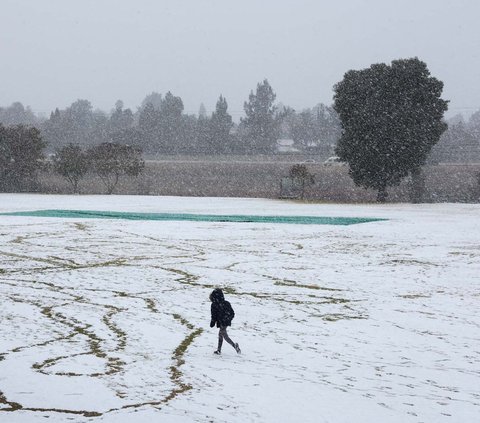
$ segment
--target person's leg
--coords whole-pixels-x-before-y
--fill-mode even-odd
[[[220,329],[220,333],[227,342],[228,343],[234,348],[236,349],[235,344],[230,338],[228,335],[227,331],[227,327],[226,326],[222,326]]]
[[[217,351],[220,352],[222,347],[223,339],[222,326],[219,330],[218,339],[218,346]]]

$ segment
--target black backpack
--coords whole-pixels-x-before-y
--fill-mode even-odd
[[[233,318],[234,318],[235,314],[233,309],[231,305],[228,301],[225,301],[224,306],[224,320],[230,323]]]

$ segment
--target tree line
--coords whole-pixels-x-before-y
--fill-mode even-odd
[[[471,115],[467,120],[462,115],[458,114],[447,120],[448,128],[442,135],[438,143],[433,148],[428,160],[431,164],[444,163],[480,163],[480,109]]]
[[[182,99],[168,91],[164,96],[154,92],[146,96],[136,112],[124,107],[123,101],[118,100],[110,114],[94,108],[88,100],[79,99],[63,110],[56,108],[47,119],[40,119],[30,109],[17,102],[6,108],[0,108],[0,187],[1,191],[31,190],[36,188],[38,172],[49,167],[68,181],[74,192],[78,192],[80,180],[90,171],[100,177],[108,193],[112,193],[121,176],[136,176],[145,168],[141,154],[227,154],[231,153],[254,154],[275,152],[277,137],[292,138],[299,149],[319,149],[323,143],[331,147],[335,144],[334,134],[339,133],[339,123],[332,108],[322,105],[297,113],[291,108],[275,104],[276,96],[268,81],[264,79],[250,94],[244,105],[245,116],[237,126],[228,112],[228,101],[220,94],[213,113],[208,116],[202,104],[198,116],[185,114]]]
[[[420,182],[422,169],[433,147],[448,130],[444,115],[449,102],[442,99],[443,83],[431,76],[426,64],[417,58],[396,60],[389,64],[373,64],[368,69],[347,71],[342,80],[334,86],[334,102],[332,107],[321,105],[298,112],[286,106],[275,104],[276,95],[267,80],[260,82],[244,104],[245,115],[237,126],[228,112],[228,102],[221,94],[210,117],[202,107],[197,116],[185,114],[182,99],[169,92],[164,96],[155,92],[146,97],[136,113],[124,108],[120,100],[110,115],[94,110],[88,100],[78,100],[64,110],[57,109],[41,124],[42,142],[57,150],[57,157],[61,157],[60,150],[69,145],[90,148],[97,145],[128,146],[134,151],[152,154],[201,153],[235,153],[268,154],[275,152],[278,138],[290,137],[300,151],[318,151],[322,144],[334,145],[339,159],[348,164],[349,173],[356,185],[377,190],[379,201],[385,201],[388,187],[397,185],[407,177]],[[455,126],[451,131],[461,132],[462,126]],[[70,146],[68,152],[79,151]]]
[[[141,150],[129,145],[110,142],[106,142],[86,148],[73,144],[69,144],[57,149],[56,153],[48,159],[44,151],[46,144],[36,127],[22,125],[4,126],[0,123],[0,192],[36,191],[39,187],[37,177],[40,171],[52,171],[66,179],[70,184],[74,193],[79,193],[79,183],[89,172],[98,176],[104,185],[107,193],[112,194],[121,178],[125,176],[137,176],[144,170],[144,163]]]
[[[276,95],[268,81],[264,80],[252,91],[244,105],[245,115],[238,124],[234,123],[228,109],[227,99],[221,94],[212,113],[208,115],[202,103],[197,115],[185,114],[183,100],[169,91],[164,95],[154,92],[146,96],[136,111],[126,108],[121,100],[117,101],[113,110],[109,113],[94,108],[89,100],[78,99],[65,109],[56,108],[47,119],[38,119],[29,108],[24,108],[21,103],[15,103],[5,109],[0,108],[0,122],[6,125],[19,124],[33,125],[38,127],[50,153],[68,144],[76,144],[87,147],[104,142],[109,142],[132,145],[149,155],[166,154],[247,154],[274,153],[277,147],[277,139],[282,138],[292,139],[297,150],[304,151],[332,149],[340,132],[338,117],[331,107],[320,104],[311,109],[306,109],[300,112],[280,104],[275,104]]]

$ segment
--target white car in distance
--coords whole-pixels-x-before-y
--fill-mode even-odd
[[[337,156],[331,156],[322,163],[325,165],[344,165],[345,163],[341,161],[339,157]]]

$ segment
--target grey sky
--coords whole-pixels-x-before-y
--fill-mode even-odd
[[[277,100],[299,110],[322,102],[330,105],[332,98],[332,85],[341,80],[347,70],[364,68],[375,62],[389,62],[393,59],[417,56],[426,62],[432,74],[445,83],[444,98],[451,100],[449,115],[461,112],[468,114],[480,108],[480,0],[237,0],[0,0],[2,19],[0,27],[0,107],[18,101],[31,106],[34,111],[48,113],[57,106],[63,108],[79,98],[89,99],[95,107],[110,111],[118,98],[135,110],[145,95],[153,91],[164,93],[169,90],[183,98],[186,113],[197,113],[202,101],[211,112],[220,93],[226,97],[235,120],[242,114],[243,103],[259,81],[267,78],[277,94]]]

